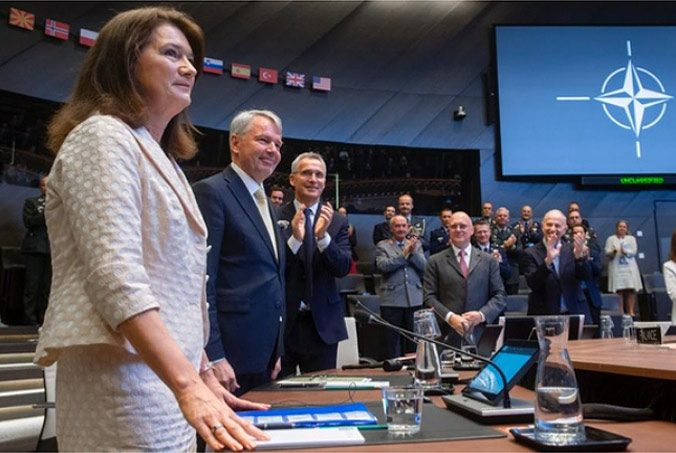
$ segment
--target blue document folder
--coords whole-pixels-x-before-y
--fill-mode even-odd
[[[339,426],[353,426],[377,424],[377,419],[362,402],[344,405],[336,405],[317,407],[300,407],[273,409],[265,411],[244,411],[236,413],[247,421],[263,429],[303,428],[312,427]]]

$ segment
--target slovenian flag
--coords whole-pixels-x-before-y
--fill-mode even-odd
[[[220,75],[224,74],[223,73],[223,61],[217,59],[204,57],[203,72],[208,73]]]
[[[79,43],[85,46],[89,47],[93,46],[98,36],[98,33],[94,31],[83,28],[81,28],[80,32]]]

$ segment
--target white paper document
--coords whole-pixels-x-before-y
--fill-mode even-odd
[[[334,428],[303,428],[272,430],[265,430],[265,432],[271,439],[267,441],[256,440],[256,450],[260,450],[280,448],[313,447],[317,447],[349,445],[356,445],[365,443],[365,439],[356,427],[338,427]]]

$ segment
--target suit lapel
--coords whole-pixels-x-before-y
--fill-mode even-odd
[[[447,260],[452,268],[462,277],[464,278],[463,274],[458,263],[458,262],[457,258],[454,253],[454,248],[450,247],[446,250],[448,250],[447,255]]]
[[[269,250],[274,259],[277,261],[272,243],[266,227],[257,207],[251,195],[248,191],[244,183],[230,165],[223,172],[224,179],[229,183],[228,187],[231,191],[235,199],[240,205],[243,211],[253,224]],[[279,247],[280,260],[284,249]],[[274,216],[272,212],[270,214],[273,221],[273,230],[274,228]],[[278,233],[274,234],[278,239]]]
[[[479,265],[482,258],[479,249],[472,247],[471,250],[470,260],[470,264],[468,272],[468,278],[470,274],[471,275],[475,268]]]
[[[147,159],[156,169],[160,175],[175,193],[185,212],[189,222],[200,234],[205,235],[207,234],[206,226],[204,222],[191,189],[181,170],[173,159],[165,154],[158,144],[137,134],[127,123],[121,122],[130,131],[137,142],[142,152]]]

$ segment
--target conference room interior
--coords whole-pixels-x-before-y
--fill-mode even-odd
[[[662,274],[662,264],[669,259],[669,242],[676,223],[676,160],[660,157],[659,167],[644,166],[659,145],[655,138],[675,117],[671,100],[649,127],[635,134],[617,127],[600,102],[584,109],[582,121],[567,111],[568,141],[592,133],[584,115],[595,116],[608,133],[621,135],[609,150],[627,171],[610,171],[591,157],[599,142],[565,150],[540,144],[509,154],[522,144],[505,128],[521,121],[534,141],[555,142],[563,132],[537,130],[531,117],[548,115],[526,101],[516,106],[500,104],[508,86],[500,78],[495,27],[582,27],[642,27],[649,41],[651,27],[669,29],[676,36],[676,27],[667,18],[676,17],[676,2],[585,2],[409,1],[291,2],[168,2],[191,15],[205,30],[207,56],[224,60],[223,74],[202,74],[193,92],[190,114],[200,133],[196,158],[179,163],[191,184],[221,171],[230,163],[227,128],[234,114],[248,108],[270,108],[284,121],[282,162],[264,186],[283,188],[286,202],[294,195],[288,180],[292,158],[305,151],[317,151],[327,161],[327,182],[323,199],[346,208],[357,237],[355,271],[338,282],[347,318],[354,313],[356,300],[377,310],[380,276],[374,266],[373,226],[384,221],[383,210],[405,192],[414,198],[413,214],[426,219],[426,233],[440,227],[439,210],[444,206],[479,218],[484,201],[509,209],[514,223],[523,205],[530,205],[538,222],[551,208],[566,212],[569,202],[578,202],[583,218],[596,230],[601,247],[620,219],[626,221],[638,245],[637,261],[643,281],[636,322],[669,322],[671,309]],[[0,28],[3,50],[0,54],[0,243],[2,249],[0,287],[0,354],[9,368],[0,372],[7,393],[21,388],[24,394],[6,394],[0,412],[21,407],[25,426],[9,415],[0,418],[0,431],[10,431],[10,442],[0,448],[25,451],[53,448],[53,372],[31,364],[38,328],[24,325],[22,299],[25,266],[19,249],[25,233],[21,211],[26,198],[38,196],[38,179],[48,173],[54,157],[45,147],[44,132],[51,116],[66,100],[87,49],[77,41],[80,27],[97,31],[115,12],[138,6],[143,2],[2,2],[1,14],[9,16],[9,8],[19,8],[36,15],[34,31],[11,26],[6,19]],[[676,370],[669,359],[661,365],[596,366],[582,353],[571,358],[579,370],[582,396],[596,402],[593,392],[603,393],[604,402],[639,406],[642,401],[620,394],[625,381],[642,390],[632,397],[676,396]],[[633,451],[673,451],[675,412],[660,408],[652,422],[632,422],[626,430],[616,421],[593,425],[634,438]],[[356,359],[384,360],[381,328],[357,322]],[[652,70],[666,96],[676,91],[676,68],[643,61],[639,39],[635,38],[631,55],[640,75]],[[627,65],[627,43],[622,40],[613,65],[593,76],[594,93],[558,92],[562,95],[605,95],[604,78]],[[621,337],[618,295],[608,292],[606,257],[601,278],[603,313],[612,316]],[[508,296],[505,318],[526,316],[529,288],[522,277],[518,294]],[[44,35],[44,18],[53,18],[71,24],[71,39],[59,40]],[[523,446],[494,438],[486,448],[477,440],[458,445],[469,451],[486,449],[525,451]],[[306,74],[305,88],[288,87],[281,78],[287,70]],[[260,68],[277,68],[281,82],[271,85],[258,81]],[[231,63],[250,64],[250,79],[231,77]],[[331,91],[311,90],[312,76],[331,77]],[[306,391],[308,400],[335,404],[346,396],[335,394],[325,400]],[[278,392],[253,392],[257,401],[284,399]],[[569,170],[549,171],[550,162],[572,163]],[[376,392],[357,393],[360,400],[377,400]],[[440,441],[428,445],[433,449],[453,449]],[[533,394],[521,387],[516,392],[527,398]],[[548,171],[538,171],[538,162],[547,162]],[[658,385],[660,394],[646,389],[652,384]],[[578,55],[581,72],[588,62]],[[639,140],[642,161],[636,159]],[[525,86],[537,94],[542,88]]]

